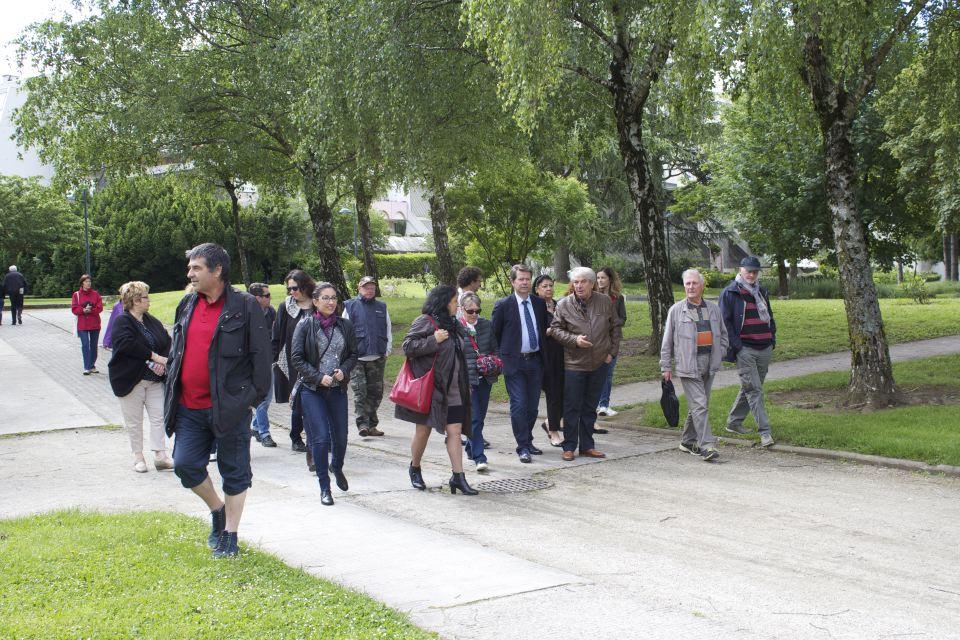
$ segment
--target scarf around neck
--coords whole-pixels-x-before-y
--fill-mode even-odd
[[[314,311],[313,317],[319,321],[321,328],[328,337],[331,335],[332,327],[336,324],[337,318],[336,314],[330,314],[329,316],[325,316],[318,311]]]
[[[751,294],[755,300],[760,319],[766,323],[770,323],[770,313],[765,299],[760,292],[759,280],[751,286],[739,273],[734,280]]]

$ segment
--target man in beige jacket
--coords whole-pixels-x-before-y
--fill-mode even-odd
[[[610,298],[595,291],[596,275],[592,269],[580,267],[571,271],[570,276],[574,294],[561,299],[557,304],[553,320],[547,334],[564,345],[565,382],[564,387],[564,425],[563,460],[573,461],[577,447],[581,456],[602,458],[606,455],[595,448],[593,434],[598,400],[606,375],[606,366],[619,352],[622,323]]]

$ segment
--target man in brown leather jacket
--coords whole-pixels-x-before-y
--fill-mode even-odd
[[[574,294],[564,298],[557,303],[553,321],[547,334],[565,346],[564,419],[563,460],[572,461],[578,446],[580,455],[603,459],[604,454],[594,448],[593,429],[597,416],[596,409],[606,372],[605,366],[618,354],[621,339],[622,323],[610,298],[595,292],[596,274],[591,268],[579,267],[570,272]]]

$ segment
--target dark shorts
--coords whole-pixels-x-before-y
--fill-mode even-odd
[[[177,409],[173,455],[175,472],[184,487],[192,489],[205,481],[208,476],[207,467],[215,442],[217,447],[217,464],[222,480],[223,492],[228,495],[240,494],[252,485],[252,476],[250,452],[250,426],[252,414],[220,438],[215,437],[211,427],[209,409],[191,409],[179,404]]]
[[[446,424],[455,424],[459,423],[462,424],[465,417],[464,408],[461,404],[456,406],[449,406],[447,412]]]

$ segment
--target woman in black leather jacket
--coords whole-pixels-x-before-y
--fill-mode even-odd
[[[331,283],[323,282],[316,285],[312,295],[315,312],[298,323],[294,331],[291,348],[291,362],[299,375],[293,394],[298,394],[304,417],[304,427],[320,485],[322,504],[329,506],[335,504],[331,494],[328,467],[333,470],[338,488],[344,491],[348,490],[348,483],[343,471],[348,429],[347,416],[347,387],[351,371],[357,362],[356,337],[352,323],[340,316],[336,289]]]

